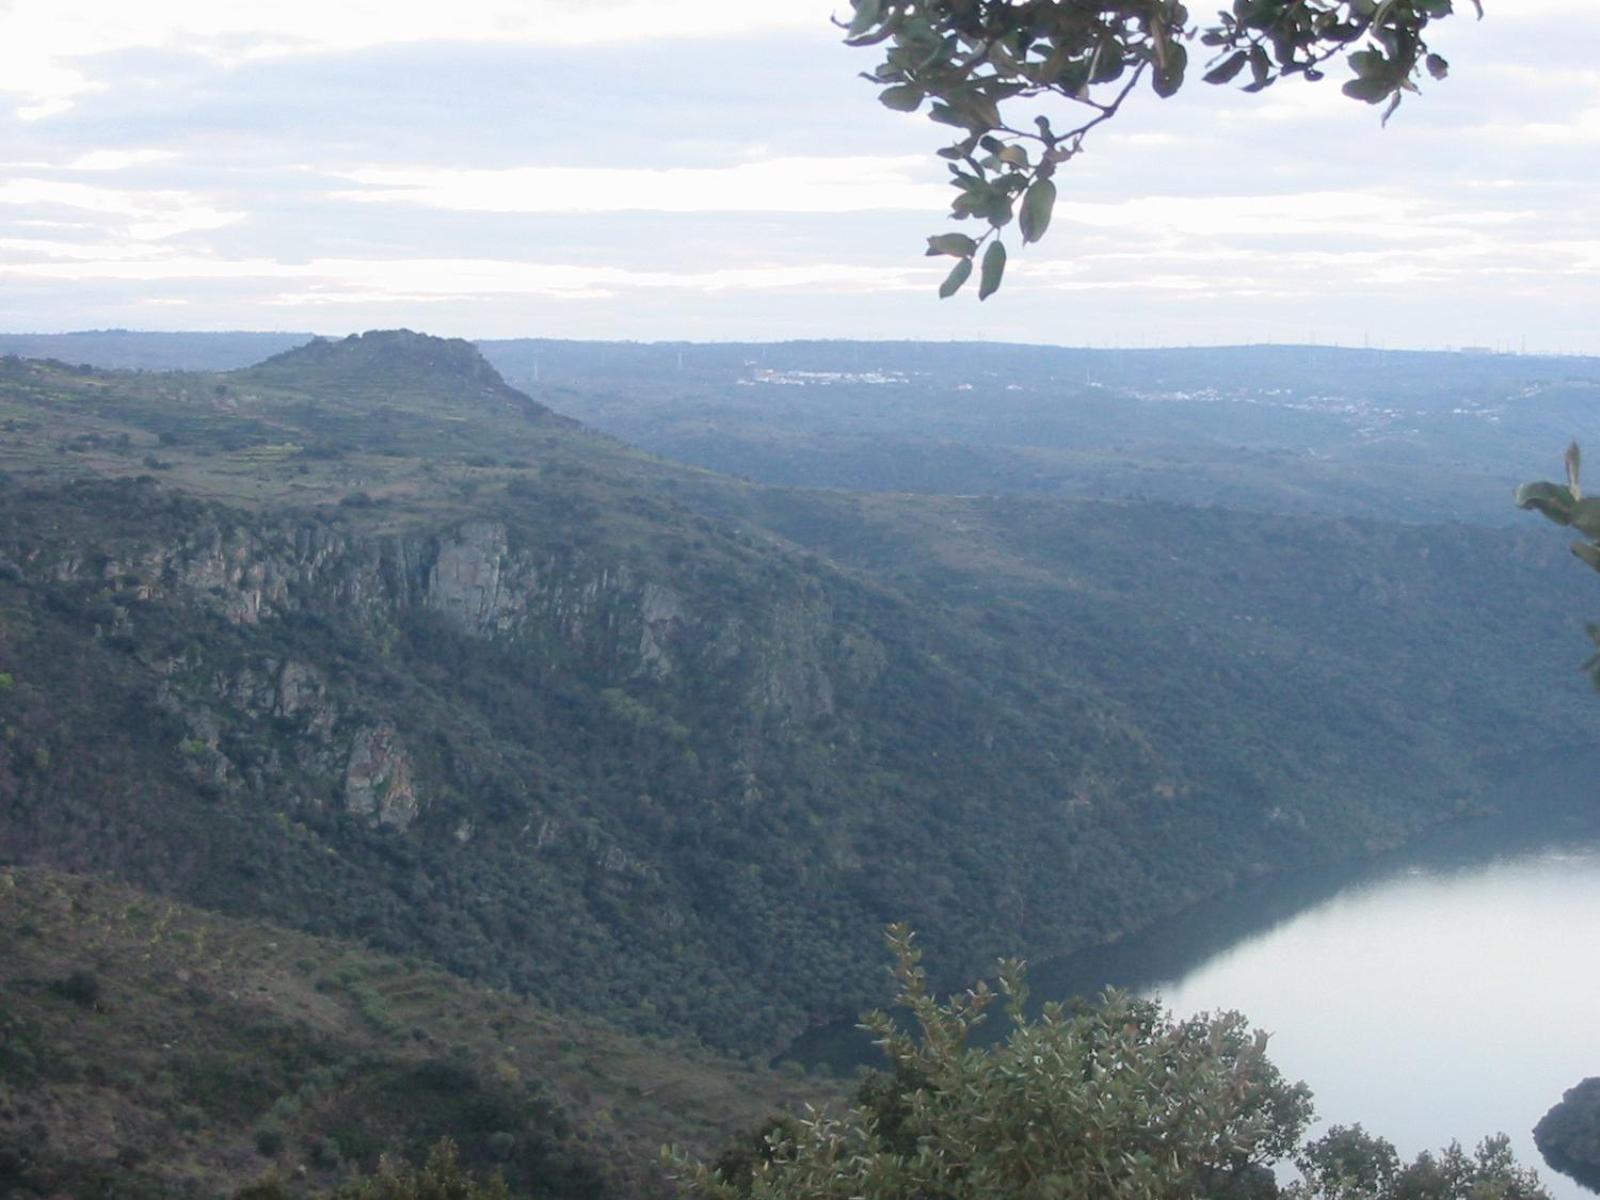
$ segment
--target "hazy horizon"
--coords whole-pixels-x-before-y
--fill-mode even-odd
[[[0,330],[0,338],[62,338],[113,335],[152,336],[212,336],[247,335],[296,336],[334,340],[370,332],[403,331],[432,336],[457,337],[472,343],[528,340],[603,344],[666,345],[751,345],[820,342],[856,344],[904,344],[996,346],[1012,345],[1077,352],[1158,353],[1191,350],[1286,350],[1290,349],[1381,352],[1387,354],[1452,354],[1590,360],[1600,354],[1577,351],[1554,351],[1473,345],[1420,346],[1321,342],[1200,342],[1160,344],[1090,344],[1007,338],[948,338],[799,336],[784,338],[673,338],[563,337],[540,333],[476,336],[470,333],[442,335],[425,328],[403,326],[330,332],[294,328],[148,329],[111,326],[107,327],[51,330],[30,329]],[[8,352],[0,345],[0,356]]]
[[[1255,97],[1194,82],[1170,102],[1141,94],[1061,176],[1062,198],[1048,241],[1015,255],[1006,290],[986,303],[934,298],[940,264],[922,257],[923,236],[947,228],[941,127],[881,108],[859,76],[875,59],[841,44],[822,0],[562,4],[471,0],[445,12],[423,5],[155,2],[130,12],[104,3],[15,0],[0,13],[0,329],[41,333],[89,328],[353,330],[405,326],[453,336],[725,341],[808,338],[969,339],[1046,344],[1369,344],[1599,353],[1600,220],[1591,203],[1600,130],[1600,72],[1570,28],[1584,16],[1576,0],[1531,0],[1445,21],[1436,39],[1453,72],[1406,102],[1385,129],[1374,110],[1339,95],[1340,71],[1321,84],[1286,83]]]

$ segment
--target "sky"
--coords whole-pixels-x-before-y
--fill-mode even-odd
[[[948,230],[942,127],[882,108],[859,73],[876,65],[872,51],[845,48],[830,20],[848,0],[317,0],[0,0],[0,332],[52,332],[86,328],[295,330],[334,334],[397,325],[451,336],[753,341],[816,337],[961,339],[1120,346],[1279,342],[1600,353],[1600,58],[1590,0],[1486,0],[1484,21],[1465,13],[1441,25],[1434,44],[1453,64],[1450,78],[1409,99],[1385,129],[1375,110],[1339,95],[1340,70],[1320,85],[1293,81],[1254,97],[1193,82],[1170,101],[1142,92],[1058,177],[1061,198],[1046,242],[1013,253],[1005,288],[986,302],[934,295],[945,266],[923,256],[926,235]]]

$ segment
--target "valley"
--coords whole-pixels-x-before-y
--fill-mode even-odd
[[[183,1116],[176,1078],[122,1033],[106,1057],[129,1062],[127,1080],[29,1069],[10,1085],[11,1138],[41,1111],[56,1124],[155,1088],[168,1115],[135,1137],[155,1177],[242,1183],[264,1160],[299,1162],[363,1095],[354,1076],[331,1077],[281,1125],[286,1149],[258,1154],[251,1141],[281,1099],[331,1063],[376,1054],[375,1080],[421,1069],[458,1041],[476,1079],[505,1075],[492,1044],[545,1046],[510,1066],[552,1088],[549,1112],[521,1098],[461,1143],[484,1164],[500,1131],[566,1163],[601,1156],[619,1175],[577,1173],[553,1195],[645,1187],[661,1140],[704,1147],[823,1086],[762,1065],[797,1035],[882,1001],[881,929],[904,919],[937,948],[936,985],[963,986],[1004,954],[1061,955],[1114,941],[1240,883],[1365,857],[1493,805],[1493,761],[1593,743],[1600,718],[1579,665],[1594,588],[1549,530],[1515,518],[1497,477],[1534,473],[1560,449],[1551,433],[1594,387],[1588,361],[1493,362],[1534,392],[1518,414],[1478,365],[1481,394],[1445,408],[1451,378],[1433,361],[1362,392],[1343,374],[1336,405],[1241,400],[1309,386],[1292,352],[1269,387],[1262,356],[1201,355],[1182,368],[1152,351],[1114,394],[1044,376],[1025,402],[980,372],[967,393],[952,349],[839,346],[687,347],[462,342],[397,331],[288,347],[254,364],[258,343],[224,334],[34,344],[0,363],[0,849],[14,947],[1,1016],[36,1063],[93,1014],[50,988],[82,968],[125,996],[158,980],[137,974],[196,940],[298,949],[169,962],[160,972],[218,971],[204,991],[268,986],[260,1044],[298,1047],[233,1109]],[[1386,448],[1369,423],[1398,404],[1428,410],[1431,432]],[[1246,486],[1207,497],[1207,455],[1228,472],[1242,454],[1261,465]],[[828,450],[826,425],[872,449],[853,464]],[[643,1104],[672,1071],[706,1089]],[[1509,429],[1538,456],[1525,464],[1481,431]],[[698,404],[716,407],[715,438],[688,437]],[[402,1016],[373,1025],[364,979]],[[90,1155],[112,1171],[126,1147],[101,1136]],[[76,365],[85,348],[150,370]],[[602,1044],[621,1063],[583,1085]],[[1001,346],[958,359],[989,372]],[[399,1117],[371,1140],[413,1138]],[[163,920],[191,930],[173,943],[155,938]],[[1036,450],[1049,477],[1017,475]]]

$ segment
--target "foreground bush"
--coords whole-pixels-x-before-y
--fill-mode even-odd
[[[1336,1130],[1308,1147],[1302,1141],[1313,1110],[1306,1086],[1287,1082],[1265,1055],[1267,1037],[1234,1012],[1175,1021],[1155,1003],[1110,992],[1100,1005],[1075,1011],[1048,1003],[1036,1019],[1026,1017],[1026,987],[1020,963],[1001,963],[998,994],[984,985],[942,1004],[931,997],[911,932],[896,926],[889,933],[901,1004],[914,1018],[915,1033],[901,1029],[881,1011],[866,1019],[891,1063],[889,1071],[869,1077],[848,1110],[772,1122],[755,1141],[706,1166],[669,1151],[668,1164],[690,1195],[707,1200],[1192,1200],[1197,1197],[1294,1197],[1298,1200],[1548,1200],[1532,1174],[1516,1167],[1503,1139],[1491,1139],[1471,1158],[1455,1146],[1401,1168],[1391,1144],[1357,1130]],[[970,1031],[1002,997],[1013,1025],[1005,1040],[983,1049],[968,1044]],[[1289,1160],[1300,1163],[1303,1181],[1281,1191],[1270,1167]]]
[[[340,1187],[327,1195],[327,1200],[510,1200],[502,1178],[496,1176],[486,1181],[478,1180],[460,1164],[454,1143],[444,1139],[434,1147],[424,1165],[419,1168],[385,1158],[376,1173]],[[291,1200],[296,1195],[279,1180],[272,1179],[245,1189],[236,1194],[234,1200]]]
[[[1591,1191],[1600,1193],[1600,1077],[1590,1077],[1565,1092],[1561,1101],[1549,1110],[1534,1128],[1533,1134],[1536,1145],[1551,1167],[1566,1174]]]

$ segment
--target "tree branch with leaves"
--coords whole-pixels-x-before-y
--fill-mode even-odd
[[[1600,498],[1583,496],[1581,484],[1581,449],[1576,441],[1569,445],[1564,457],[1566,484],[1541,481],[1521,485],[1515,493],[1515,502],[1520,508],[1537,512],[1559,525],[1573,528],[1584,537],[1571,545],[1572,553],[1596,571],[1600,571]],[[1596,686],[1600,688],[1600,624],[1591,623],[1585,629],[1598,652],[1583,664]]]
[[[864,77],[881,87],[880,102],[899,112],[926,110],[930,119],[958,131],[954,142],[938,151],[952,175],[951,217],[985,225],[977,236],[954,231],[929,237],[927,254],[957,259],[940,288],[942,298],[959,292],[978,266],[980,300],[1000,287],[1008,261],[1003,232],[1014,220],[1024,245],[1043,238],[1058,196],[1057,170],[1082,152],[1088,133],[1115,116],[1144,80],[1163,99],[1177,94],[1188,77],[1191,45],[1208,55],[1203,80],[1223,86],[1244,77],[1243,92],[1258,92],[1291,75],[1318,81],[1331,61],[1344,58],[1352,74],[1341,90],[1355,100],[1385,106],[1384,122],[1425,76],[1443,80],[1450,68],[1425,40],[1432,22],[1453,15],[1453,0],[1236,0],[1209,22],[1195,22],[1180,0],[855,0],[845,39],[850,46],[882,47],[883,61]],[[1014,119],[1019,101],[1052,107]],[[1467,0],[1482,18],[1481,0]]]

